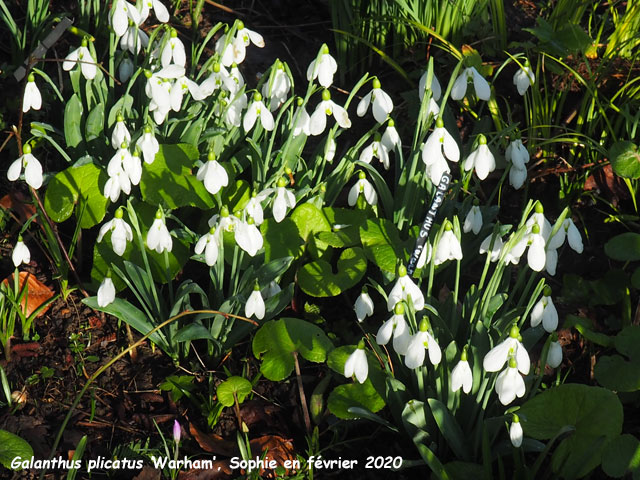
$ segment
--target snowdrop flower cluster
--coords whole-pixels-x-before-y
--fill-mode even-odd
[[[378,200],[377,194],[373,186],[366,178],[366,174],[362,171],[358,173],[359,179],[351,188],[348,195],[348,204],[351,206],[355,206],[359,197],[362,196],[369,205],[376,205]]]
[[[513,77],[513,84],[517,87],[518,93],[522,96],[524,96],[528,88],[535,83],[535,76],[532,70],[528,58],[522,68],[517,70]]]
[[[426,166],[426,173],[433,184],[438,184],[443,174],[451,172],[446,159],[454,162],[458,162],[460,157],[460,152],[457,143],[445,128],[443,120],[439,117],[436,121],[436,127],[422,147],[422,159]]]
[[[451,91],[451,98],[454,100],[461,100],[465,97],[467,89],[467,85],[469,81],[473,81],[474,89],[478,99],[488,101],[491,96],[491,90],[488,83],[477,70],[474,66],[465,69],[455,81]]]
[[[24,177],[27,184],[37,190],[42,186],[43,180],[43,172],[41,164],[31,152],[32,150],[30,144],[26,143],[23,147],[23,154],[10,165],[7,172],[7,177],[9,181],[16,181],[20,176],[24,168]]]
[[[505,340],[494,347],[487,353],[483,361],[483,367],[486,372],[499,372],[507,363],[507,368],[501,371],[496,381],[495,389],[500,401],[504,405],[509,405],[516,397],[521,398],[524,394],[526,390],[523,378],[520,374],[527,375],[530,369],[530,359],[528,353],[521,342],[519,328],[514,324],[510,330],[509,335]]]
[[[477,149],[473,151],[465,161],[464,166],[465,172],[475,168],[475,172],[480,180],[484,180],[496,167],[495,159],[487,145],[486,137],[481,134],[478,137],[478,145]]]
[[[365,382],[368,376],[368,365],[365,348],[364,347],[364,340],[360,340],[359,344],[352,354],[350,355],[345,363],[344,370],[344,376],[349,379],[355,375],[357,381],[361,384]]]
[[[384,123],[393,109],[393,102],[390,96],[381,89],[381,85],[378,79],[374,77],[372,84],[372,90],[362,98],[357,107],[357,115],[362,118],[366,113],[371,103],[373,115],[377,123]]]
[[[133,240],[133,233],[130,226],[123,220],[123,208],[119,207],[116,211],[113,219],[107,222],[101,227],[97,238],[97,242],[101,242],[107,232],[111,232],[111,241],[113,250],[118,256],[122,256],[126,250],[127,242]]]
[[[41,94],[35,82],[35,77],[33,74],[29,74],[27,84],[26,83],[23,99],[22,109],[23,113],[27,112],[31,109],[40,110],[42,103],[42,99]]]
[[[31,260],[29,248],[24,244],[22,236],[19,236],[16,244],[12,252],[12,259],[13,263],[16,268],[23,263],[28,264]]]
[[[529,153],[522,143],[521,139],[514,139],[507,147],[505,151],[505,159],[513,164],[512,165],[509,171],[509,182],[516,190],[522,187],[527,177],[527,172],[525,164],[529,162],[530,158]]]

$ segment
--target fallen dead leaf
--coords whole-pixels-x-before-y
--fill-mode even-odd
[[[4,208],[8,210],[13,210],[20,221],[23,224],[30,218],[36,214],[35,206],[31,203],[30,199],[22,193],[14,190],[0,199],[0,207]],[[38,223],[37,217],[34,222]]]
[[[185,472],[180,472],[178,479],[181,480],[224,480],[232,478],[232,471],[229,462],[221,460],[213,462],[213,468],[204,470],[202,469],[195,469]]]
[[[199,445],[207,452],[230,457],[237,454],[237,443],[225,440],[221,436],[213,434],[206,434],[200,431],[191,423],[189,423],[189,432],[196,440]]]
[[[250,441],[251,448],[251,452],[262,459],[266,451],[266,454],[264,460],[275,460],[277,465],[283,466],[288,459],[293,464],[296,459],[296,455],[292,441],[278,435],[266,435]],[[263,475],[267,472],[262,468],[259,475]]]
[[[27,292],[22,302],[22,306],[25,311],[25,315],[28,317],[45,302],[54,296],[54,292],[36,278],[32,273],[22,271],[24,272],[19,272],[19,287],[22,289],[26,280],[27,284]],[[14,281],[13,273],[2,281],[6,286],[12,286]],[[36,316],[41,317],[47,311],[50,306],[49,304]]]
[[[160,480],[161,476],[161,471],[154,468],[148,465],[147,464],[142,470],[133,480]]]

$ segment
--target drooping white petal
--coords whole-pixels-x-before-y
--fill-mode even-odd
[[[459,100],[463,99],[466,93],[467,87],[467,75],[465,70],[455,81],[451,91],[451,98],[454,100]]]
[[[519,448],[522,444],[523,440],[523,432],[522,425],[518,422],[513,422],[510,427],[509,432],[510,439],[512,444],[515,448]]]
[[[489,85],[485,78],[474,68],[476,67],[470,67],[472,71],[474,87],[477,97],[482,100],[488,101],[491,96],[491,90]]]
[[[19,177],[22,170],[22,157],[20,157],[14,161],[9,167],[7,173],[7,177],[9,181],[16,181]]]
[[[249,317],[254,316],[260,320],[264,318],[265,314],[265,304],[259,290],[253,290],[248,299],[245,305],[245,315],[248,319]]]
[[[355,302],[354,307],[355,312],[359,322],[361,322],[367,317],[373,315],[374,311],[374,305],[372,300],[370,296],[366,293],[362,292],[358,297]]]
[[[344,372],[345,377],[350,378],[355,375],[359,383],[364,383],[368,376],[368,364],[365,350],[357,347],[351,355],[350,355],[345,363]]]
[[[23,154],[23,163],[25,167],[25,181],[33,188],[37,190],[42,186],[43,180],[43,170],[41,165],[39,161],[31,154]]]
[[[97,302],[99,307],[105,307],[112,303],[115,299],[115,295],[116,293],[114,284],[110,277],[105,277],[98,289],[97,296]]]
[[[471,391],[473,380],[472,372],[470,367],[468,361],[464,360],[460,360],[453,369],[451,373],[451,390],[455,392],[462,388],[464,393],[467,394]]]
[[[552,368],[557,368],[562,363],[563,355],[562,348],[559,342],[555,341],[552,341],[549,346],[546,363]]]

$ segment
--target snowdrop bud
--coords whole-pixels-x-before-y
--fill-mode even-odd
[[[558,368],[562,362],[563,354],[562,347],[558,341],[556,332],[552,336],[552,340],[549,346],[546,363],[552,368]]]
[[[177,445],[180,441],[181,435],[181,428],[179,422],[176,420],[174,420],[173,430],[172,432],[174,441]]]
[[[518,448],[521,446],[523,439],[523,431],[518,415],[514,414],[513,417],[511,426],[509,430],[509,433],[512,445],[516,448]]]
[[[115,299],[115,293],[116,295],[115,287],[111,278],[111,274],[109,270],[106,276],[99,287],[97,294],[97,302],[99,307],[105,307],[112,303]]]
[[[22,236],[19,236],[16,244],[13,250],[12,255],[12,260],[16,268],[23,263],[28,264],[30,261],[30,252],[27,246],[23,242]]]
[[[361,322],[367,317],[373,315],[374,311],[374,305],[372,300],[368,293],[366,287],[363,288],[360,295],[356,300],[354,305],[354,309],[359,322]]]
[[[364,383],[368,376],[368,364],[364,344],[364,340],[360,340],[359,344],[352,354],[350,355],[345,363],[344,372],[345,377],[350,378],[355,375],[359,383]]]
[[[126,83],[132,76],[134,71],[134,65],[132,61],[127,57],[120,62],[118,69],[118,75],[119,79],[122,83]]]

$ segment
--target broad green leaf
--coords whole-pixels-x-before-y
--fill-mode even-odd
[[[640,361],[630,361],[618,355],[601,356],[598,360],[594,368],[594,375],[599,384],[611,390],[622,392],[631,392],[640,390]]]
[[[633,471],[638,471],[640,468],[640,443],[637,438],[630,434],[623,434],[616,438],[608,444],[603,453],[602,458],[602,470],[610,477],[617,478],[621,478],[627,473]]]
[[[604,248],[606,255],[615,260],[622,261],[633,261],[640,260],[640,234],[628,232],[616,236],[612,238],[605,244]]]
[[[613,144],[609,150],[609,158],[614,172],[619,176],[631,179],[636,179],[640,178],[640,153],[637,146],[633,143],[629,141],[618,141]]]
[[[221,193],[222,203],[228,207],[230,212],[234,212],[243,209],[249,201],[251,197],[251,190],[249,184],[244,180],[236,180],[235,182],[231,182],[228,186],[222,189]]]
[[[130,119],[134,119],[138,118],[137,111],[132,108],[134,99],[130,94],[125,94],[116,102],[110,110],[108,115],[106,128],[110,131],[115,124],[117,118],[118,112],[125,118]]]
[[[85,138],[87,142],[99,138],[104,137],[104,104],[98,103],[91,111],[88,116],[85,126]]]
[[[381,269],[391,273],[395,273],[398,259],[405,263],[409,255],[405,251],[406,242],[401,241],[399,232],[391,220],[383,219],[368,219],[365,225],[360,227],[360,237],[367,257]]]
[[[286,217],[279,223],[272,219],[267,219],[261,224],[260,229],[264,239],[265,257],[266,262],[277,259],[290,256],[296,259],[302,255],[304,242],[300,236],[298,228],[291,218]]]
[[[74,94],[65,106],[64,117],[64,129],[66,145],[69,148],[74,148],[80,144],[83,139],[81,126],[83,111],[82,103],[77,94]]]
[[[90,297],[82,300],[83,303],[95,310],[104,312],[114,316],[126,323],[145,336],[157,325],[152,321],[140,310],[124,299],[119,298],[115,298],[113,302],[105,307],[98,306],[97,297]],[[170,352],[169,346],[164,335],[160,330],[152,334],[149,338],[165,352]]]
[[[554,452],[552,459],[552,467],[555,472],[566,478],[578,478],[585,475],[598,466],[606,442],[615,438],[621,433],[623,417],[622,405],[614,393],[604,388],[578,384],[565,384],[542,392],[524,404],[518,412],[521,419],[525,435],[540,440],[550,439],[566,426],[575,428],[574,433],[560,442]]]
[[[217,341],[212,336],[209,330],[200,323],[194,323],[189,324],[179,330],[173,338],[173,341],[178,342],[183,342],[195,340],[200,339],[205,339],[210,340],[214,342]]]
[[[300,236],[305,242],[309,240],[309,235],[315,234],[321,232],[330,232],[332,228],[321,210],[309,203],[303,203],[295,208],[291,215],[291,218],[297,226]]]
[[[99,223],[103,220],[108,202],[101,190],[107,178],[106,173],[91,162],[80,166],[72,166],[58,173],[48,184],[44,202],[45,209],[52,220],[58,223],[67,220],[71,215],[77,203],[77,213],[82,213],[79,223],[82,228],[89,228]]]
[[[29,461],[34,454],[33,450],[27,441],[16,435],[5,430],[0,430],[0,462],[5,468],[10,469],[11,467],[11,463],[15,458],[19,458],[23,461]],[[19,468],[15,470],[23,470]]]
[[[640,360],[640,351],[638,347],[640,344],[640,326],[632,325],[625,328],[617,334],[614,340],[614,343],[617,350],[624,355],[634,360]]]
[[[324,362],[329,351],[333,349],[333,344],[322,330],[317,326],[303,320],[292,318],[283,318],[279,320],[273,320],[266,323],[258,330],[253,341],[253,352],[257,359],[262,359],[260,370],[269,380],[280,381],[288,377],[294,368],[294,352],[310,361],[317,363]]]
[[[305,264],[298,272],[298,282],[302,290],[308,294],[317,297],[326,297],[335,296],[348,289],[356,285],[362,278],[366,271],[367,263],[363,250],[357,247],[353,247],[343,251],[340,256],[337,263],[337,273],[333,273],[333,268],[329,263],[323,260],[317,260],[313,262]]]
[[[201,181],[197,180],[192,171],[193,163],[200,157],[196,146],[185,144],[178,144],[176,145],[160,145],[160,149],[151,165],[145,165],[140,182],[142,197],[147,203],[166,206],[171,209],[186,206],[191,206],[203,209],[211,209],[214,205],[214,200]]]
[[[437,424],[440,431],[446,440],[448,445],[454,453],[456,458],[467,461],[470,460],[469,449],[466,444],[464,435],[460,426],[444,404],[435,398],[429,398],[427,401],[431,412]]]
[[[478,464],[460,461],[453,461],[444,465],[446,471],[452,480],[460,480],[479,479],[483,478],[484,474],[483,466]]]
[[[240,405],[244,400],[252,391],[252,384],[245,378],[238,376],[232,376],[218,385],[216,391],[219,402],[226,407],[232,407],[235,403],[236,397]]]
[[[348,384],[339,385],[331,392],[328,398],[328,409],[337,417],[343,419],[355,419],[363,417],[354,412],[348,410],[353,407],[357,407],[362,408],[374,413],[382,409],[385,405],[384,399],[380,396],[371,383],[368,378],[365,383],[361,384],[357,382]]]

